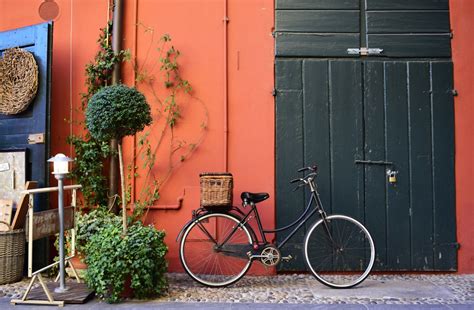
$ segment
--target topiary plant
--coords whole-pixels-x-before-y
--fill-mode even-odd
[[[108,141],[114,138],[118,141],[118,147],[122,193],[122,209],[123,231],[125,235],[127,229],[126,210],[125,187],[122,152],[122,144],[121,139],[126,136],[131,135],[143,130],[146,126],[151,124],[152,120],[150,108],[144,95],[134,88],[130,88],[124,85],[119,84],[101,88],[89,101],[86,110],[86,125],[92,137],[101,141]]]

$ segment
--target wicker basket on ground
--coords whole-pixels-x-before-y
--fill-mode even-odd
[[[233,183],[233,179],[232,174],[228,173],[200,173],[200,189],[201,193],[200,198],[200,203],[202,207],[207,208],[224,207],[228,207],[232,205]]]
[[[23,278],[23,273],[25,254],[25,234],[24,229],[19,229],[15,230],[5,231],[0,232],[0,285],[19,281]]]
[[[28,51],[18,48],[4,50],[3,56],[0,60],[0,113],[10,115],[21,113],[26,110],[35,97],[38,89],[38,67],[33,55]]]

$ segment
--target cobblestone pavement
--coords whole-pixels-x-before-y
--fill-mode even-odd
[[[170,289],[168,295],[154,300],[153,302],[166,304],[175,303],[223,303],[262,304],[266,303],[285,304],[360,304],[369,305],[373,304],[398,305],[470,305],[474,308],[474,275],[372,275],[357,288],[339,290],[328,288],[316,281],[311,275],[304,274],[281,275],[269,277],[258,277],[246,276],[234,285],[226,288],[216,289],[204,287],[193,281],[185,274],[169,274]],[[0,297],[10,298],[20,298],[29,281],[25,280],[18,283],[0,286]]]
[[[472,304],[474,309],[474,275],[372,275],[357,287],[350,289],[333,289],[320,284],[313,276],[306,274],[280,275],[271,277],[255,277],[247,276],[232,286],[222,289],[206,288],[193,281],[185,274],[170,274],[170,289],[169,296],[159,299],[165,302],[225,302],[248,303],[280,303],[297,304],[301,303],[314,304],[462,304]]]

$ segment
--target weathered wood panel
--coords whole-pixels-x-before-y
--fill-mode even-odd
[[[33,218],[33,240],[37,240],[46,237],[59,233],[59,214],[58,209],[46,210],[48,211],[35,212]],[[68,230],[74,227],[74,207],[64,207],[64,229]],[[25,226],[26,236],[28,236],[29,230],[28,224]]]
[[[302,90],[302,65],[301,60],[287,59],[277,59],[275,67],[275,85],[278,90]]]
[[[293,188],[289,181],[298,176],[297,170],[303,166],[303,141],[302,90],[298,91],[278,91],[276,99],[276,147],[279,151],[276,155],[276,178],[278,181],[276,187],[276,204],[279,211],[276,217],[276,226],[281,227],[287,225],[297,219],[298,215],[304,210],[305,204],[303,191],[292,191]],[[285,255],[292,253],[301,253],[301,241],[305,233],[301,229],[285,247]],[[297,269],[301,269],[304,264],[302,255],[297,255],[289,268],[297,266]],[[277,240],[281,241],[286,236],[283,234],[277,234]]]
[[[389,161],[385,151],[386,146],[385,135],[384,100],[384,91],[385,87],[384,78],[384,67],[383,62],[365,62],[364,67],[364,132],[365,137],[364,150],[364,160],[379,161]],[[382,270],[386,269],[387,253],[387,241],[386,237],[387,231],[386,188],[387,184],[386,169],[387,167],[383,165],[376,165],[360,164],[365,170],[365,224],[374,239],[376,251],[375,269]]]
[[[22,195],[18,203],[16,212],[13,219],[12,224],[12,229],[21,229],[25,227],[26,213],[27,215],[29,204],[29,195]],[[27,181],[25,187],[23,187],[27,190],[29,189],[33,189],[37,188],[38,183],[33,181]]]
[[[276,33],[276,56],[310,57],[338,57],[336,56],[347,57],[347,48],[355,47],[359,47],[359,34],[331,34],[325,33],[317,34],[295,33]]]
[[[347,11],[337,10],[333,11],[315,10],[280,10],[276,11],[275,22],[275,27],[276,31],[293,32],[320,33],[328,32],[333,33],[352,33],[359,32],[359,10]]]
[[[450,33],[449,12],[447,11],[406,11],[402,12],[398,11],[382,11],[370,12],[370,11],[366,13],[367,19],[367,32],[372,33]]]
[[[329,105],[330,101],[329,96],[329,82],[328,78],[329,62],[326,60],[305,60],[303,63],[304,98],[303,114],[304,120],[304,166],[310,166],[316,164],[318,165],[318,175],[317,180],[322,202],[324,207],[328,212],[332,212],[331,199],[331,190],[330,186],[331,182],[330,143]]]
[[[368,10],[449,10],[449,0],[366,0]]]
[[[355,159],[363,157],[363,130],[361,65],[360,61],[330,61],[329,78],[330,88],[329,92],[330,100],[329,120],[331,129],[330,133],[331,183],[331,190],[332,212],[336,214],[344,214],[363,221],[363,186],[362,167],[354,165]]]
[[[385,101],[386,143],[386,148],[387,158],[396,164],[391,168],[399,171],[396,184],[388,184],[387,195],[387,246],[388,250],[387,255],[387,264],[391,270],[409,270],[411,266],[411,250],[410,245],[411,241],[410,224],[410,180],[408,138],[409,137],[408,126],[408,104],[407,100],[408,96],[407,89],[407,66],[406,62],[387,62],[385,65]]]
[[[360,5],[360,0],[316,0],[318,1],[312,0],[276,0],[276,10],[283,9],[358,9]]]
[[[434,266],[436,270],[449,270],[453,271],[457,269],[457,261],[456,256],[457,252],[456,233],[455,200],[455,168],[454,151],[455,147],[454,132],[454,105],[452,92],[453,86],[453,68],[451,62],[431,62],[432,82],[432,126],[433,160],[434,220]]]
[[[409,92],[408,96],[409,116],[409,148],[410,156],[409,160],[410,184],[411,244],[411,254],[412,258],[411,267],[412,270],[433,270],[433,201],[432,172],[431,133],[430,67],[429,62],[408,62],[408,88]]]
[[[450,57],[451,53],[450,36],[447,34],[428,34],[424,35],[420,34],[413,35],[405,34],[401,35],[395,34],[368,34],[368,46],[375,48],[383,48],[383,56],[394,57]]]

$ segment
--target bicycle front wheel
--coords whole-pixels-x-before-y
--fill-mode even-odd
[[[180,259],[183,266],[187,273],[195,280],[204,285],[212,287],[220,287],[229,285],[237,281],[244,276],[251,264],[251,260],[247,253],[252,250],[252,238],[247,228],[236,218],[227,214],[214,213],[205,215],[196,219],[185,231],[181,240],[180,247]]]
[[[305,260],[307,265],[317,280],[326,285],[335,288],[350,288],[364,281],[372,269],[375,258],[375,247],[371,236],[367,229],[360,223],[354,219],[343,215],[334,215],[326,217],[326,221],[321,220],[314,224],[309,230],[306,235],[304,243]]]

